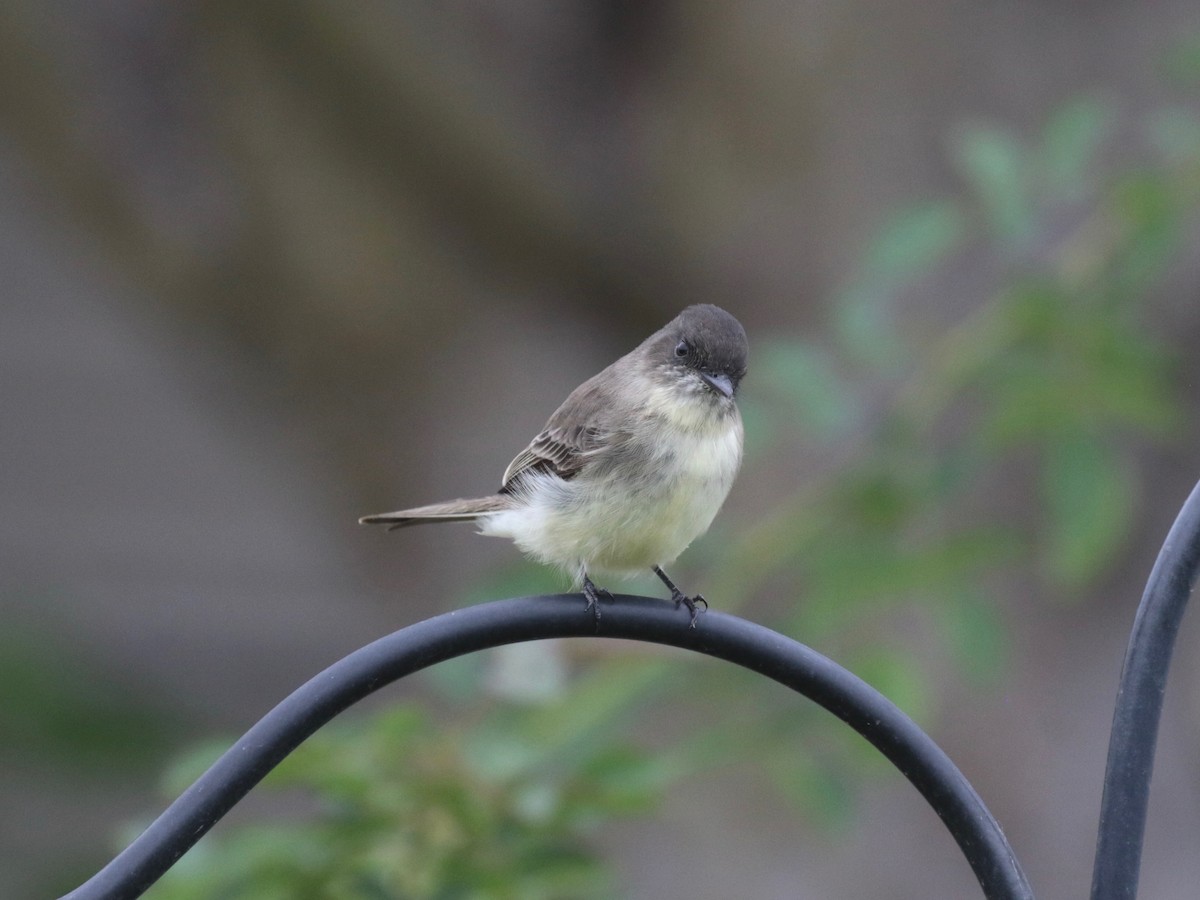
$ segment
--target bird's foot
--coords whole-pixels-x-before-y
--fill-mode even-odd
[[[704,611],[708,611],[708,604],[705,598],[699,594],[689,597],[676,589],[672,591],[672,599],[677,609],[681,605],[685,606],[688,610],[690,615],[690,628],[695,629],[698,616],[702,606]]]
[[[654,572],[671,592],[671,597],[677,609],[680,605],[686,606],[690,614],[690,628],[695,629],[699,610],[698,605],[702,603],[704,612],[708,610],[708,604],[705,598],[699,594],[690,597],[684,594],[679,589],[660,566],[652,566]]]
[[[605,598],[611,601],[614,597],[608,590],[597,587],[588,576],[584,575],[583,580],[583,593],[587,601],[587,609],[593,612],[597,628],[601,617],[601,613],[599,602],[601,598]]]

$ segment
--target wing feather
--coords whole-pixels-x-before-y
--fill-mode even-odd
[[[549,419],[544,428],[510,464],[504,474],[501,492],[509,492],[522,475],[533,471],[548,472],[564,479],[571,479],[594,458],[622,442],[625,427],[618,412],[623,406],[615,401],[621,385],[615,373],[622,372],[628,358],[624,357],[575,389]]]
[[[597,430],[588,426],[577,425],[569,427],[548,427],[536,436],[531,442],[508,466],[503,477],[502,490],[507,490],[522,475],[530,471],[546,471],[565,479],[571,478],[585,465],[588,453],[600,445],[600,436]]]

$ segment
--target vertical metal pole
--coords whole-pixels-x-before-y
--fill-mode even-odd
[[[1161,707],[1176,634],[1200,568],[1200,483],[1189,496],[1170,531],[1152,571],[1135,620],[1126,653],[1115,709],[1104,785],[1091,896],[1092,900],[1132,900],[1136,897],[1147,807]]]

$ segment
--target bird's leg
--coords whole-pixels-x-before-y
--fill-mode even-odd
[[[654,565],[653,570],[671,592],[671,598],[677,607],[681,605],[686,606],[690,614],[690,627],[695,628],[699,610],[697,604],[703,604],[704,610],[708,610],[708,603],[702,595],[698,594],[691,597],[684,595],[673,582],[661,567]]]
[[[610,600],[614,599],[609,591],[602,588],[598,588],[584,572],[582,577],[583,583],[583,593],[587,601],[587,608],[593,612],[597,626],[598,627],[601,616],[599,601],[602,596]]]

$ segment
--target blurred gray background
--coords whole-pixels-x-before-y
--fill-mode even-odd
[[[1119,123],[1105,163],[1135,166],[1138,152],[1125,127],[1145,108],[1172,101],[1157,69],[1176,38],[1200,29],[1195,2],[849,2],[694,4],[664,2],[284,3],[6,2],[0,5],[0,524],[0,742],[0,894],[36,897],[86,875],[120,846],[119,826],[162,807],[156,784],[167,759],[196,738],[239,733],[298,683],[371,638],[454,605],[516,551],[461,528],[387,535],[354,524],[364,513],[494,489],[503,468],[570,389],[692,302],[717,302],[744,321],[753,343],[747,396],[755,393],[754,347],[781,334],[819,338],[867,240],[893,208],[962,187],[946,148],[963,121],[986,119],[1030,135],[1063,103],[1084,94],[1112,103]],[[1001,819],[1041,898],[1080,897],[1087,888],[1112,699],[1131,615],[1160,540],[1199,472],[1192,418],[1170,444],[1139,452],[1134,534],[1111,572],[1077,603],[1014,589],[1000,613],[1010,645],[1001,684],[989,691],[951,684],[932,730]],[[864,795],[850,825],[833,833],[812,825],[745,773],[678,787],[658,816],[606,829],[597,840],[632,897],[959,897],[978,891],[950,839],[900,778],[883,778]],[[1194,898],[1200,879],[1200,708],[1194,624],[1183,633],[1160,745],[1143,882],[1144,897]],[[967,314],[994,277],[996,261],[980,250],[904,298],[903,315],[916,332],[935,335]],[[1185,350],[1178,383],[1195,413],[1200,323],[1194,248],[1155,299],[1175,346]],[[816,466],[779,448],[749,459],[722,518],[735,531]],[[33,717],[62,741],[23,731],[25,702],[61,712]],[[684,555],[678,580],[690,583],[699,562]]]

